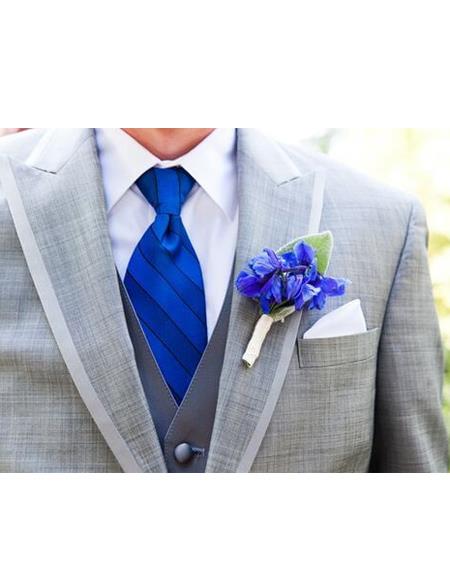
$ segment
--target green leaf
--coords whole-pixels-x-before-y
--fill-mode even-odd
[[[282,321],[289,316],[295,312],[295,306],[281,306],[279,307],[274,309],[269,315],[273,318],[274,322],[278,322]]]
[[[333,249],[333,237],[331,232],[327,231],[318,234],[308,235],[294,239],[276,252],[278,255],[292,251],[295,246],[298,242],[303,241],[315,249],[317,253],[317,266],[320,274],[325,275],[328,269]]]

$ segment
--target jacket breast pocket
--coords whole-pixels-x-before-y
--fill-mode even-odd
[[[332,338],[297,340],[298,363],[291,366],[285,394],[286,410],[283,427],[298,435],[300,441],[309,441],[315,450],[315,471],[358,471],[367,469],[373,437],[378,345],[381,331],[377,328],[362,334]],[[286,417],[292,417],[291,424],[287,425]]]
[[[378,349],[378,345],[381,329],[377,328],[361,334],[333,338],[313,339],[303,339],[299,338],[297,341],[298,361],[301,368],[313,368],[336,367],[349,364],[367,361],[376,357]]]

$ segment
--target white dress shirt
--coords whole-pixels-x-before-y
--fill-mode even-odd
[[[239,212],[238,207],[236,153],[236,131],[232,129],[217,129],[192,150],[176,160],[162,161],[152,154],[135,140],[120,129],[95,129],[104,185],[109,230],[115,262],[120,276],[123,281],[131,257],[140,239],[155,219],[155,211],[140,192],[135,182],[141,175],[154,166],[163,167],[181,166],[195,179],[196,184],[182,208],[181,218],[199,260],[203,276],[205,293],[208,334],[209,339],[215,327],[223,304],[233,267],[237,241]]]

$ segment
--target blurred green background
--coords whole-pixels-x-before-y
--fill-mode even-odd
[[[415,194],[420,198],[427,212],[430,235],[429,253],[436,305],[439,315],[445,350],[446,367],[443,405],[448,430],[450,434],[450,129],[392,128],[390,129],[331,129],[303,130],[300,134],[303,139],[294,139],[292,130],[281,132],[268,130],[279,138],[291,142],[303,140],[308,145],[320,150],[341,161],[383,182]]]

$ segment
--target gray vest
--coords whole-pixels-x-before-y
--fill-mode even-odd
[[[161,372],[150,348],[122,281],[119,280],[126,319],[130,336],[134,347],[135,357],[141,380],[163,452],[168,472],[200,473],[205,471],[216,410],[218,392],[224,357],[230,315],[233,284],[231,280],[217,324],[182,403],[178,406]]]

